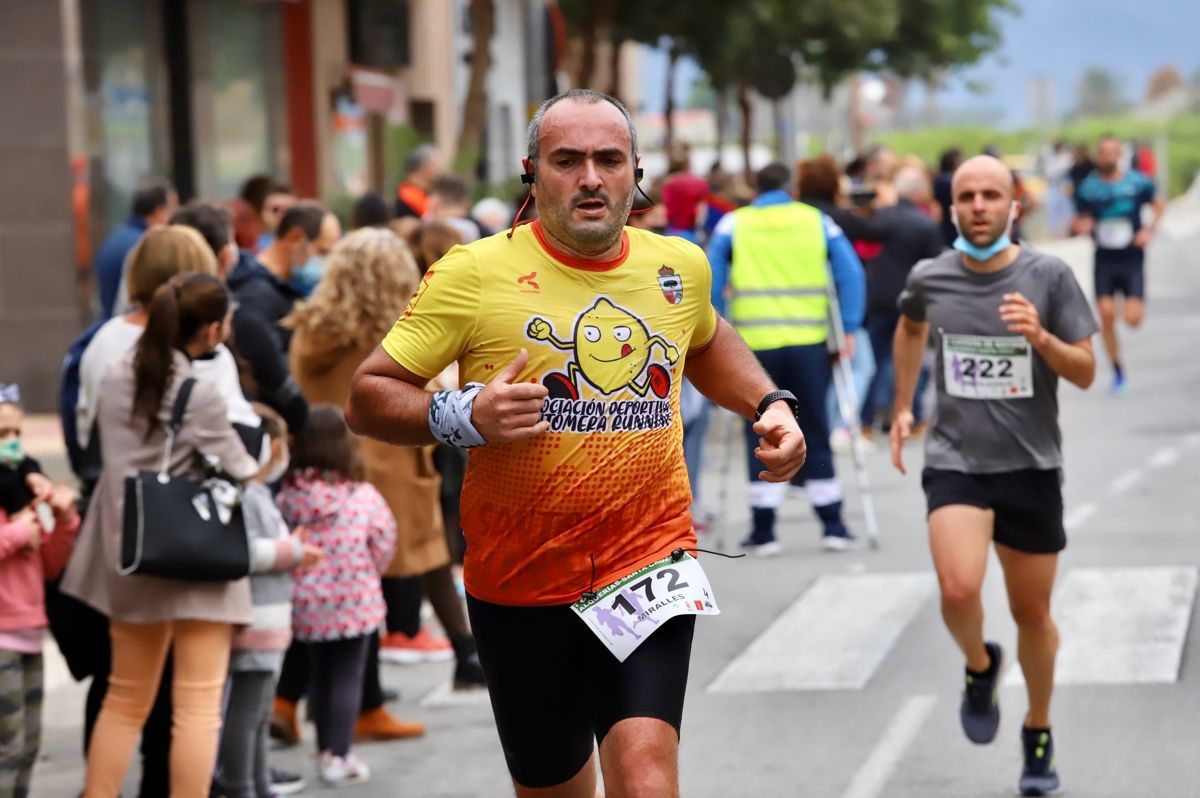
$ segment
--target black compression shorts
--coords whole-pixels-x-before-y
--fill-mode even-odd
[[[954,471],[926,468],[922,474],[922,484],[927,496],[928,513],[949,505],[966,505],[995,511],[993,540],[997,543],[1025,553],[1057,553],[1066,547],[1066,537],[1063,523],[1062,474],[1060,469],[1038,470],[1033,469],[989,474],[972,474]]]
[[[496,605],[468,596],[468,609],[481,663],[485,672],[496,724],[510,774],[522,786],[536,788],[555,786],[575,776],[589,760],[595,741],[601,741],[619,720],[635,717],[659,718],[679,731],[688,674],[695,615],[678,616],[665,621],[621,664],[569,606],[519,607]]]
[[[1094,270],[1094,282],[1095,294],[1098,298],[1112,297],[1118,294],[1130,299],[1143,299],[1145,294],[1144,263],[1139,259],[1120,261],[1104,261],[1097,259]]]

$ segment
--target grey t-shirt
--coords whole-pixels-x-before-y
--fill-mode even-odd
[[[926,446],[926,467],[972,473],[994,473],[1027,469],[1051,469],[1061,467],[1061,433],[1058,423],[1057,375],[1024,338],[1009,331],[999,312],[1005,293],[1019,292],[1036,306],[1043,328],[1069,344],[1097,333],[1098,327],[1087,300],[1069,267],[1059,258],[1023,246],[1015,262],[999,272],[983,274],[968,270],[955,250],[918,264],[911,272],[897,304],[902,314],[918,322],[929,322],[936,359],[937,401]]]

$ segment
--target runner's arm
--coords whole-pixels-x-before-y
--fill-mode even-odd
[[[435,443],[435,439],[429,427],[429,408],[432,395],[423,388],[429,379],[412,372],[398,363],[381,347],[377,347],[358,368],[352,380],[351,390],[344,407],[347,423],[354,433],[395,445],[414,446]]]
[[[893,359],[895,375],[894,406],[894,415],[901,413],[910,413],[913,406],[915,392],[930,327],[929,322],[918,322],[907,316],[901,314],[893,340]]]
[[[1090,335],[1072,343],[1067,343],[1046,328],[1035,305],[1019,293],[1004,294],[1004,304],[1000,308],[1001,316],[1011,332],[1021,334],[1042,357],[1057,375],[1086,390],[1091,384],[1095,375],[1095,360]],[[1074,337],[1071,331],[1068,336]]]
[[[1080,192],[1081,183],[1076,188],[1073,199],[1074,213],[1071,224],[1071,231],[1073,235],[1082,236],[1091,235],[1093,231],[1095,222],[1095,209]]]
[[[776,387],[755,356],[731,325],[722,318],[718,318],[716,331],[710,342],[703,347],[688,350],[684,374],[702,394],[717,404],[746,418],[753,420],[759,401]]]
[[[911,435],[914,422],[913,408],[914,396],[930,326],[927,321],[919,322],[902,313],[893,339],[893,354],[895,381],[893,418],[889,434],[889,444],[893,465],[903,474],[907,474],[903,459],[903,447]]]
[[[1090,387],[1095,377],[1096,364],[1093,346],[1090,337],[1069,344],[1055,336],[1048,331],[1044,331],[1046,337],[1034,347],[1057,375],[1084,390]]]
[[[1165,215],[1166,207],[1165,200],[1161,197],[1155,197],[1151,202],[1153,209],[1153,219],[1149,226],[1152,231],[1156,231]]]

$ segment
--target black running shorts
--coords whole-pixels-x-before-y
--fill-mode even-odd
[[[519,607],[496,605],[467,596],[468,611],[481,662],[486,675],[497,728],[510,774],[522,787],[542,788],[561,784],[576,775],[588,761],[595,746],[619,720],[634,717],[658,718],[680,730],[695,617],[687,614],[666,620],[621,664],[569,606]]]
[[[1145,293],[1143,260],[1138,259],[1121,261],[1110,261],[1096,260],[1094,271],[1094,281],[1095,295],[1099,298],[1112,297],[1119,294],[1126,298],[1143,299]]]
[[[927,496],[928,513],[949,505],[966,505],[995,511],[993,538],[995,542],[1019,551],[1029,553],[1057,553],[1066,547],[1066,538],[1063,523],[1062,474],[1060,469],[1040,470],[1033,469],[989,474],[972,474],[954,471],[926,468],[922,475],[922,484]]]

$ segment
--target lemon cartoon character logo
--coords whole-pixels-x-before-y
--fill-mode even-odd
[[[550,373],[542,380],[552,398],[579,399],[577,378],[581,376],[589,384],[605,395],[610,395],[626,387],[642,398],[651,392],[660,399],[666,397],[671,387],[670,373],[662,364],[649,362],[652,350],[656,345],[662,349],[669,364],[673,364],[680,358],[678,349],[661,336],[651,334],[642,320],[605,298],[600,298],[577,318],[574,330],[574,340],[562,340],[555,336],[551,322],[536,316],[529,322],[526,332],[532,340],[548,343],[558,349],[573,352],[574,358],[567,364],[566,373]]]

